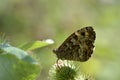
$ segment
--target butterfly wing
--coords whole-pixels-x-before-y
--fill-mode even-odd
[[[56,55],[57,55],[58,59],[62,59],[65,60],[63,59],[69,60],[80,61],[84,61],[88,60],[91,55],[93,52],[94,45],[93,45],[95,38],[95,33],[92,27],[86,27],[84,28],[83,28],[79,30],[78,30],[69,36],[62,44],[61,46],[60,44],[60,47],[53,51]]]

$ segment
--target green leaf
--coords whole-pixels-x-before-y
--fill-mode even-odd
[[[0,80],[35,80],[40,71],[40,69],[39,65],[34,64],[30,64],[22,60],[18,59],[19,58],[14,55],[10,54],[0,54]]]
[[[14,55],[18,58],[22,60],[32,64],[36,64],[37,62],[29,55],[28,54],[28,53],[20,49],[9,45],[10,44],[5,43],[4,44],[0,44],[0,48],[2,52],[3,50],[5,54],[10,54]]]
[[[32,50],[46,46],[47,46],[54,43],[51,39],[49,39],[45,41],[41,41],[29,42],[21,46],[20,48],[24,50]]]
[[[29,55],[24,51],[18,48],[12,46],[6,43],[2,43],[1,45],[0,43],[0,54],[1,52],[0,57],[0,65],[1,63],[0,68],[0,80],[35,80],[40,71],[40,65],[38,65],[36,61]]]

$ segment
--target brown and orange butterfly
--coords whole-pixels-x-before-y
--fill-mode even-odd
[[[89,27],[85,27],[80,29],[76,31],[67,38],[62,44],[63,45],[61,45],[56,49],[52,51],[57,55],[57,57],[58,59],[67,60],[79,61],[83,62],[88,60],[91,56],[91,55],[93,52],[94,44],[93,46],[96,36],[96,34],[94,30],[91,26],[87,26]]]

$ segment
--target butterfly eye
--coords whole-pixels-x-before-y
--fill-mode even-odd
[[[85,36],[85,32],[81,32],[81,35],[84,36]]]

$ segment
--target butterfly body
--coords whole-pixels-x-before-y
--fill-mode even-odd
[[[93,44],[95,40],[96,36],[95,32],[92,27],[88,26],[90,27],[85,27],[81,29],[76,31],[67,38],[62,44],[63,45],[59,45],[61,46],[56,49],[52,51],[57,55],[58,59],[67,60],[82,61],[80,62],[87,61],[91,56],[91,55],[93,52],[94,45]]]

